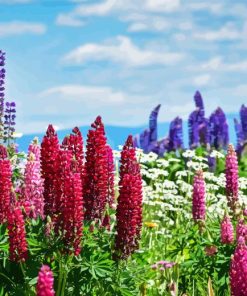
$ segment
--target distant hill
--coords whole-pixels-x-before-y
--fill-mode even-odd
[[[129,134],[135,135],[138,134],[146,128],[148,127],[148,117],[147,120],[147,125],[136,127],[127,127],[106,125],[105,129],[106,131],[108,142],[112,148],[117,149],[119,145],[123,145],[126,139]],[[28,145],[36,135],[41,142],[45,132],[44,133],[30,134],[24,135],[16,141],[19,145],[19,151],[27,151]],[[235,135],[233,119],[240,116],[237,114],[228,114],[227,117],[229,126],[230,136],[230,140],[234,145],[236,142],[236,135]],[[169,122],[162,122],[158,124],[158,137],[163,138],[168,135],[169,129]],[[188,145],[188,134],[187,121],[183,121],[184,137],[184,141],[186,148]],[[59,130],[58,134],[60,141],[67,135],[71,132],[71,129]],[[90,126],[81,126],[80,129],[83,135],[85,142],[86,140],[87,132]]]

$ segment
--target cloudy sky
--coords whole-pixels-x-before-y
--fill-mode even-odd
[[[43,131],[49,122],[62,128],[89,124],[100,113],[105,123],[124,126],[146,124],[150,110],[158,103],[162,104],[160,121],[168,121],[179,115],[186,119],[193,108],[193,94],[198,89],[202,92],[208,114],[219,105],[228,113],[238,112],[241,104],[247,102],[247,5],[246,0],[127,0],[105,0],[101,1],[85,0],[0,0],[0,48],[7,53],[7,99],[16,101],[18,112],[18,130],[25,133]]]

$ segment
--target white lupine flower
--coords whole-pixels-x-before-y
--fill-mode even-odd
[[[169,180],[165,180],[163,183],[163,188],[171,188],[169,189],[177,188],[177,186],[175,182]]]
[[[216,150],[214,150],[210,153],[210,157],[219,158],[225,158],[225,155],[221,153]]]
[[[220,187],[218,185],[214,184],[206,183],[206,190],[215,191],[217,191]]]
[[[114,158],[120,158],[121,156],[121,152],[119,151],[113,150],[113,154]]]
[[[195,151],[193,150],[185,150],[187,151],[183,152],[182,156],[183,154],[183,157],[187,158],[191,158],[195,156]]]
[[[191,168],[197,171],[198,170],[204,169],[208,168],[208,165],[204,163],[200,162],[196,162],[191,160],[187,162],[187,167],[190,168]]]
[[[243,190],[246,190],[247,188],[247,178],[241,177],[239,179],[239,188]]]

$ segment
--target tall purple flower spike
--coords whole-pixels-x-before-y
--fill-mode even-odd
[[[211,115],[209,119],[209,132],[210,144],[217,149],[226,149],[228,145],[229,141],[228,123],[227,122],[225,114],[222,109],[219,106]]]
[[[16,117],[15,112],[16,114],[16,108],[15,110],[16,105],[15,102],[6,102],[6,106],[4,118],[5,118],[4,125],[4,141],[6,142],[13,138],[13,134],[15,131],[15,121]]]
[[[205,146],[207,145],[209,140],[208,133],[208,121],[205,117],[205,113],[203,99],[199,91],[196,91],[194,98],[196,109],[190,114],[188,122],[189,128],[189,145],[191,148],[195,148],[199,146],[199,145],[203,145]]]
[[[3,124],[4,106],[4,99],[5,93],[4,95],[5,87],[4,88],[5,81],[5,67],[4,69],[5,63],[5,54],[1,49],[0,52],[0,138],[4,137],[3,136]]]
[[[178,117],[176,117],[170,124],[170,128],[169,132],[168,141],[166,149],[168,151],[175,151],[178,149],[184,148],[183,147],[183,134],[182,119]]]
[[[244,145],[244,136],[243,129],[241,123],[239,123],[237,119],[234,119],[235,133],[236,131],[237,140],[236,151],[239,156],[243,153],[242,152]]]
[[[243,105],[242,104],[240,111],[240,116],[243,133],[244,139],[247,143],[247,106]]]
[[[158,137],[157,128],[157,120],[159,112],[161,106],[159,103],[159,105],[155,107],[153,111],[151,113],[149,118],[149,122],[150,138],[150,142],[157,141]]]

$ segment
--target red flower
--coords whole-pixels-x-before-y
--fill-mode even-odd
[[[117,224],[116,228],[117,232],[115,246],[116,244],[116,250],[119,258],[127,258],[138,246],[138,242],[140,238],[141,229],[142,225],[142,181],[140,172],[140,168],[136,158],[135,152],[135,148],[133,146],[132,136],[129,136],[125,144],[121,153],[121,158],[120,177],[119,186],[120,186],[116,216],[117,220]]]
[[[102,219],[107,201],[108,189],[108,182],[107,167],[108,167],[106,139],[105,135],[104,126],[100,116],[98,116],[93,124],[91,125],[93,129],[89,130],[88,134],[87,143],[87,147],[85,169],[84,195],[85,211],[85,220],[95,220],[97,221]]]
[[[49,125],[46,133],[41,144],[41,166],[42,176],[44,180],[44,209],[45,215],[49,215],[52,219],[56,211],[56,206],[55,201],[56,191],[55,193],[56,187],[55,183],[56,177],[56,165],[57,157],[59,149],[59,143],[57,135],[52,125]]]
[[[53,274],[49,267],[50,266],[43,265],[40,270],[39,272],[38,279],[37,287],[36,292],[37,290],[37,296],[55,296],[55,292],[53,288],[53,284],[54,280],[53,278]]]
[[[21,207],[15,207],[9,212],[8,219],[8,224],[9,246],[9,252],[10,260],[16,262],[25,261],[27,258],[27,244],[26,237],[25,224],[22,212],[20,208]]]
[[[76,161],[75,164],[75,168],[78,173],[80,173],[82,181],[83,183],[84,175],[84,163],[83,144],[83,138],[81,133],[78,127],[76,127],[71,131],[74,133],[64,138],[62,145],[63,149],[71,151],[73,155],[74,160]]]
[[[83,219],[83,203],[82,192],[81,177],[80,173],[75,172],[74,163],[72,159],[72,152],[60,150],[58,158],[57,179],[57,193],[58,191],[56,204],[58,208],[58,213],[56,225],[56,229],[60,229],[62,233],[65,244],[67,249],[73,249],[75,256],[79,254],[81,249],[80,247],[82,235]]]
[[[108,144],[107,149],[107,164],[108,188],[107,201],[110,207],[111,207],[115,200],[114,183],[114,173],[115,169],[114,162],[113,153],[111,148]]]
[[[7,219],[8,212],[10,207],[11,195],[11,188],[12,184],[11,179],[12,174],[11,169],[11,164],[9,160],[7,158],[7,151],[5,147],[1,145],[0,146],[0,224],[5,222]]]

